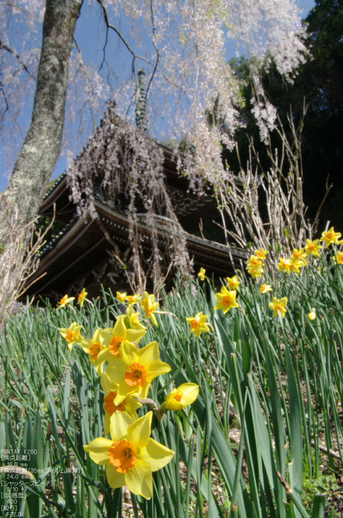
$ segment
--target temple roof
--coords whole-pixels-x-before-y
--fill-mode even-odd
[[[71,287],[92,284],[97,278],[97,286],[92,292],[98,292],[101,283],[116,289],[124,282],[122,267],[115,264],[114,257],[120,257],[120,261],[125,262],[129,259],[132,237],[132,226],[130,227],[128,206],[129,200],[125,192],[118,192],[115,198],[102,188],[98,173],[94,176],[93,189],[95,214],[86,211],[83,215],[79,215],[76,204],[72,200],[67,173],[62,173],[46,194],[42,202],[39,214],[43,216],[54,217],[62,230],[42,248],[39,269],[29,281],[34,284],[26,292],[31,295],[52,296],[64,295]],[[217,278],[226,276],[232,273],[234,264],[246,259],[245,254],[238,249],[195,236],[199,229],[200,220],[205,224],[212,221],[219,216],[216,199],[209,189],[197,195],[191,191],[188,178],[178,170],[178,157],[166,146],[158,144],[163,154],[163,166],[162,171],[166,190],[173,206],[174,213],[185,234],[188,252],[196,272],[202,267]],[[151,225],[143,203],[138,199],[136,205],[136,227],[143,240],[141,247],[147,258],[152,256]],[[157,233],[159,244],[162,251],[172,239],[175,231],[175,222],[162,215],[156,215],[153,223]],[[89,155],[92,157],[92,146],[97,139],[102,144],[99,128],[76,161]]]
[[[126,215],[105,205],[100,201],[95,202],[97,214],[94,219],[87,215],[74,218],[57,238],[42,249],[41,260],[38,270],[29,282],[36,280],[27,292],[31,295],[51,296],[51,293],[62,293],[67,292],[71,286],[82,279],[86,279],[92,271],[99,270],[109,259],[113,252],[118,255],[130,245],[130,228],[129,221]],[[224,277],[232,273],[232,263],[231,258],[236,262],[246,259],[246,254],[236,249],[197,237],[186,233],[187,249],[194,262],[194,270],[198,271],[202,267],[217,277]],[[149,226],[146,220],[146,215],[142,214],[138,218],[140,232],[144,237],[143,248],[151,254],[151,243]],[[162,243],[167,239],[172,238],[167,218],[157,217],[158,240]],[[116,283],[116,274],[112,272],[113,284],[120,284],[120,280]],[[117,277],[123,276],[122,268],[119,268]]]

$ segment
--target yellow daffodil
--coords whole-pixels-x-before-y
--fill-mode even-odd
[[[316,311],[313,307],[312,310],[308,315],[308,318],[311,320],[315,320],[316,318]]]
[[[117,406],[129,395],[133,395],[142,399],[146,399],[151,382],[159,375],[169,372],[171,368],[167,363],[160,361],[160,352],[157,342],[151,342],[140,350],[131,343],[126,341],[122,343],[120,350],[120,356],[112,357],[109,361],[106,372],[111,379],[118,386],[117,395],[114,402]]]
[[[87,339],[82,342],[81,345],[83,349],[86,353],[90,355],[90,362],[95,368],[98,375],[101,375],[103,368],[103,362],[99,362],[98,359],[100,352],[104,350],[105,346],[104,345],[104,340],[102,334],[102,329],[98,328],[94,333],[92,339]]]
[[[143,307],[145,312],[145,316],[147,319],[151,319],[154,325],[157,326],[158,324],[156,318],[154,314],[156,311],[158,307],[159,303],[155,302],[155,298],[153,294],[149,295],[149,293],[145,292],[144,293],[141,302],[141,306]]]
[[[255,256],[261,260],[263,260],[262,261],[266,259],[266,256],[269,252],[262,248],[258,250],[253,251],[255,252]]]
[[[237,275],[236,275],[232,277],[233,278],[227,277],[226,280],[228,284],[228,288],[229,286],[230,290],[237,290],[241,282],[240,281]]]
[[[306,266],[307,262],[306,257],[306,252],[304,248],[300,249],[294,249],[292,253],[292,257],[291,260],[300,261],[302,261]]]
[[[57,309],[60,309],[64,307],[74,300],[76,298],[74,297],[68,297],[68,295],[66,295],[59,301]]]
[[[259,258],[255,255],[251,255],[250,259],[247,262],[247,269],[249,272],[249,269],[256,269],[261,268],[263,267],[263,263],[260,258]]]
[[[239,307],[239,306],[236,302],[236,296],[237,292],[233,290],[234,291],[228,291],[226,287],[224,286],[223,286],[220,293],[216,293],[216,298],[218,303],[215,307],[214,309],[222,309],[224,314],[226,314],[230,309],[235,307]]]
[[[80,307],[83,307],[85,301],[88,294],[88,291],[87,293],[84,287],[81,292],[78,296],[78,305],[79,303]]]
[[[306,256],[312,255],[315,257],[319,257],[320,255],[320,251],[323,247],[319,244],[319,239],[312,241],[308,239],[307,240],[307,244],[305,247]]]
[[[284,297],[280,299],[278,299],[274,297],[272,302],[269,305],[270,309],[274,310],[273,311],[273,316],[277,316],[279,312],[281,315],[283,319],[287,310],[287,303],[288,301],[286,297]]]
[[[337,234],[334,230],[334,227],[332,227],[327,231],[323,232],[320,241],[324,241],[327,247],[331,245],[332,243],[339,244],[339,238],[341,237],[341,233],[337,232]]]
[[[106,412],[104,422],[104,429],[106,436],[110,431],[110,417],[116,412],[126,412],[135,420],[139,419],[138,418],[136,410],[142,406],[142,405],[134,396],[129,396],[122,401],[118,406],[113,403],[117,396],[117,386],[110,378],[105,372],[101,374],[101,386],[105,393],[104,402],[104,408]]]
[[[191,328],[191,333],[195,334],[195,335],[198,339],[202,333],[206,333],[210,331],[210,328],[206,325],[206,321],[208,317],[201,312],[194,317],[190,317],[186,318],[186,322],[187,321]]]
[[[132,329],[139,330],[145,330],[146,332],[146,327],[143,326],[139,320],[140,314],[139,312],[135,312],[135,311],[132,305],[126,309],[126,314],[130,322],[130,327],[132,327]],[[126,323],[126,318],[125,321]]]
[[[201,267],[199,272],[198,275],[198,277],[202,280],[200,281],[204,281],[206,277],[206,271],[205,269]]]
[[[260,293],[263,294],[268,293],[266,292],[272,291],[272,287],[270,285],[266,284],[262,284],[260,287]]]
[[[254,256],[253,254],[247,262],[247,269],[248,273],[253,277],[251,278],[257,278],[262,276],[264,270],[263,269],[263,261],[255,255]]]
[[[335,257],[337,264],[343,264],[343,251],[338,251],[336,257]]]
[[[113,488],[118,488],[126,485],[133,494],[140,495],[147,499],[151,498],[153,494],[153,483],[152,472],[161,469],[172,460],[174,452],[150,437],[151,433],[152,411],[135,421],[131,416],[124,412],[116,412],[111,417],[111,440],[104,438],[98,438],[83,447],[95,463],[106,466],[106,474],[109,485]]]
[[[304,267],[305,265],[305,264],[302,259],[294,259],[293,256],[290,260],[290,262],[289,267],[290,271],[294,271],[295,273],[300,274],[300,269]]]
[[[197,398],[199,394],[199,385],[192,383],[186,383],[181,385],[176,389],[172,390],[167,397],[164,405],[166,409],[176,411],[183,409],[187,406],[193,403]]]
[[[84,339],[80,333],[81,327],[83,327],[75,322],[68,327],[70,328],[61,328],[60,331],[61,335],[67,340],[68,347],[71,352],[74,344],[74,343],[78,343],[79,344],[84,341]]]
[[[248,272],[254,280],[256,278],[261,278],[263,274],[264,271],[263,268],[252,268],[248,270]]]
[[[124,302],[125,302],[127,295],[127,293],[125,292],[118,292],[117,290],[116,295],[116,297],[118,301],[123,303]]]
[[[291,269],[291,260],[289,259],[285,259],[281,257],[279,257],[279,262],[277,265],[279,272],[285,271],[288,273],[290,273]]]
[[[141,298],[140,294],[137,294],[133,295],[127,295],[126,298],[127,301],[129,306],[133,305],[134,304],[139,303]]]
[[[120,351],[121,345],[125,342],[134,342],[138,344],[140,340],[146,333],[146,329],[128,329],[125,324],[126,315],[119,315],[113,328],[107,328],[102,331],[103,347],[98,355],[97,364],[106,361],[110,361],[114,357],[120,357]]]

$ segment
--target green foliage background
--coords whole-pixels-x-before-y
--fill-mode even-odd
[[[334,499],[326,509],[323,490],[332,492],[336,486],[322,486],[329,473],[339,485],[342,474],[342,409],[343,387],[342,353],[343,319],[341,304],[343,293],[342,265],[335,265],[328,252],[319,261],[304,268],[301,275],[283,273],[276,279],[268,275],[262,280],[273,285],[273,293],[261,295],[258,284],[243,278],[237,298],[240,306],[226,313],[212,309],[217,303],[212,283],[177,282],[172,292],[162,294],[158,328],[149,326],[143,345],[157,339],[161,350],[161,358],[172,366],[171,374],[155,379],[150,395],[160,406],[173,386],[188,381],[200,384],[200,396],[191,408],[175,413],[169,412],[162,421],[154,420],[153,437],[175,451],[175,459],[162,470],[154,474],[154,497],[149,501],[132,495],[131,516],[158,517],[225,517],[229,516],[274,518],[305,517],[337,516]],[[21,454],[33,450],[26,468],[32,475],[18,475],[22,496],[16,503],[24,517],[122,517],[128,512],[121,490],[113,490],[108,486],[103,467],[94,464],[83,450],[83,445],[103,434],[103,394],[98,377],[81,347],[76,345],[69,351],[58,330],[76,321],[82,324],[84,337],[91,337],[96,328],[112,325],[120,311],[115,298],[108,292],[82,309],[71,306],[57,311],[47,303],[41,303],[42,308],[29,308],[7,321],[1,337],[0,413],[0,448],[2,469],[12,463],[3,454],[16,450]],[[196,339],[184,317],[196,315],[201,310],[207,317],[212,331]],[[14,483],[9,473],[1,473],[3,488],[0,504],[5,509],[13,504]],[[288,309],[285,319],[273,317],[269,305],[271,296],[288,297]],[[317,318],[311,321],[307,314],[316,307]],[[239,436],[238,442],[233,443],[230,436],[233,429]],[[3,517],[11,517],[11,511],[3,511]]]

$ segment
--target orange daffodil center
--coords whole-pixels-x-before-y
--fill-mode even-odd
[[[105,392],[104,403],[105,413],[106,411],[104,422],[105,420],[105,434],[108,434],[110,431],[110,418],[114,413],[119,412],[124,412],[130,415],[134,421],[138,419],[137,413],[136,411],[143,405],[133,396],[129,395],[118,404],[115,404],[118,392],[117,384],[112,381],[109,377],[106,372],[103,372],[100,379],[102,388]]]
[[[267,255],[269,252],[262,248],[258,250],[255,250],[255,256],[261,260],[263,261],[265,260]]]
[[[92,360],[97,360],[99,353],[103,348],[103,345],[100,343],[99,342],[95,342],[89,347],[89,351]]]
[[[201,317],[197,316],[193,318],[192,317],[190,324],[192,329],[196,329],[200,327],[200,318]]]
[[[75,340],[76,336],[74,332],[69,330],[68,330],[66,335],[65,337],[68,342],[76,341]]]
[[[115,336],[111,338],[111,339],[108,346],[111,353],[112,354],[115,356],[119,356],[120,358],[119,348],[122,343],[125,339],[124,337],[120,336]]]
[[[104,408],[106,413],[110,415],[118,411],[124,411],[125,407],[125,402],[123,402],[119,405],[115,405],[114,403],[114,399],[116,398],[117,393],[112,391],[104,398]]]
[[[129,366],[129,370],[126,370],[125,373],[124,379],[126,383],[130,386],[134,387],[140,384],[143,388],[147,382],[147,368],[142,365],[138,363],[134,363]]]
[[[236,303],[236,296],[237,292],[233,290],[234,291],[228,291],[226,287],[224,286],[223,286],[220,293],[216,293],[216,298],[218,303],[215,307],[214,309],[222,309],[225,315],[231,308],[238,307],[240,306]]]
[[[137,451],[129,441],[125,440],[121,441],[115,441],[109,449],[108,455],[111,463],[115,466],[118,473],[126,473],[135,466],[136,462]]]
[[[98,361],[99,355],[104,349],[104,345],[102,335],[102,329],[97,329],[93,335],[92,339],[83,340],[81,343],[81,347],[82,347],[84,351],[90,355],[90,362],[95,368],[98,375],[100,375],[102,371],[103,363]]]

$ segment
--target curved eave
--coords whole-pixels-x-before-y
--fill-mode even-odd
[[[33,283],[26,294],[48,296],[53,292],[61,293],[77,280],[95,270],[97,265],[106,262],[115,245],[122,247],[130,246],[130,225],[127,216],[96,201],[95,203],[98,219],[92,219],[89,215],[81,217],[66,231],[54,246],[41,260],[38,271],[30,278],[28,284]],[[232,273],[232,261],[238,264],[240,260],[246,260],[246,255],[239,250],[199,238],[186,233],[186,238],[188,251],[194,262],[194,266],[196,270],[201,266],[206,268],[209,274],[214,273],[216,277],[223,277]],[[144,247],[148,254],[151,254],[150,226],[141,219],[138,223],[139,231],[146,236]],[[158,228],[158,238],[161,245],[165,245],[166,238],[170,238],[170,230],[163,228]]]

